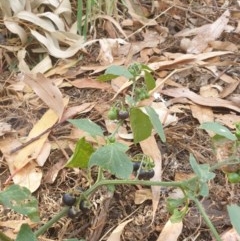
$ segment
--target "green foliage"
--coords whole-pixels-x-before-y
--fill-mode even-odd
[[[115,142],[99,148],[91,155],[89,163],[89,167],[94,166],[94,165],[102,167],[104,169],[108,170],[117,177],[122,179],[126,179],[130,177],[130,175],[132,172],[132,164],[130,158],[124,153],[127,151],[128,147],[120,143]]]
[[[167,209],[170,214],[173,214],[175,209],[177,209],[182,206],[183,206],[186,201],[186,199],[184,198],[178,198],[176,199],[172,198],[168,198],[167,201]]]
[[[240,181],[240,173],[238,172],[235,172],[231,173],[227,173],[227,178],[230,183],[239,183]]]
[[[235,134],[239,141],[240,139],[240,122],[238,123],[236,123],[236,133]]]
[[[69,119],[71,120],[67,120],[78,128],[84,131],[94,137],[99,136],[104,136],[103,133],[103,131],[100,126],[91,121],[92,120],[86,119]]]
[[[154,109],[152,107],[146,106],[145,109],[147,113],[154,128],[160,137],[162,141],[162,142],[166,142],[166,139],[162,124],[161,123],[161,122],[158,115]]]
[[[16,239],[16,241],[36,241],[38,240],[34,234],[29,226],[30,225],[25,224],[24,223],[21,227]]]
[[[73,167],[86,168],[88,167],[88,163],[91,155],[94,151],[94,149],[90,143],[86,141],[84,137],[77,142],[77,143],[73,154],[69,161],[67,162],[66,167]]]
[[[235,141],[237,140],[237,138],[229,129],[222,125],[216,122],[205,122],[200,125],[200,129],[201,128],[205,130],[213,131],[213,132],[230,140]]]
[[[117,76],[123,76],[127,78],[128,79],[134,78],[133,77],[133,76],[127,68],[123,66],[122,66],[113,65],[109,67],[105,72],[105,74],[109,75],[109,74]]]
[[[184,210],[182,210],[174,209],[174,211],[171,217],[170,218],[171,222],[173,223],[177,223],[181,221],[182,221],[182,220],[186,214]]]
[[[207,182],[215,177],[215,173],[212,172],[211,173],[209,164],[198,164],[196,160],[192,154],[191,153],[189,161],[192,168],[198,178],[199,182],[199,190],[198,190],[200,195],[205,197],[206,195],[207,197],[209,192]]]
[[[102,82],[110,81],[111,80],[119,76],[115,74],[103,74],[105,75],[101,75],[97,77],[97,81],[98,80]]]
[[[33,222],[37,222],[39,221],[38,208],[38,203],[35,197],[32,196],[30,191],[26,188],[25,187],[21,187],[18,185],[12,185],[0,193],[0,204],[4,205],[4,206],[12,209],[17,212],[28,216]]]
[[[239,235],[240,235],[240,224],[239,220],[240,214],[240,207],[238,205],[234,204],[230,205],[227,206],[228,213],[230,217],[230,220],[233,226]]]
[[[134,143],[137,143],[144,140],[150,136],[152,131],[152,125],[149,116],[142,112],[141,109],[137,108],[131,108],[130,111],[130,122],[134,137]]]
[[[151,74],[150,72],[149,74],[149,72],[145,70],[144,73],[144,78],[147,89],[149,91],[153,89],[154,89],[155,85],[156,87],[155,80]]]

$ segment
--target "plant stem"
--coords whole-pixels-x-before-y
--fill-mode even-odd
[[[1,232],[0,232],[0,241],[14,241],[3,233]]]
[[[217,241],[222,241],[221,238],[218,233],[216,229],[209,218],[206,212],[205,211],[205,210],[201,203],[196,197],[192,197],[192,199],[195,203],[203,218],[207,225],[210,229],[213,235]]]
[[[66,215],[69,208],[70,207],[64,207],[61,211],[46,223],[41,227],[34,233],[36,237],[37,237],[41,235],[56,222],[61,218]]]
[[[139,185],[151,186],[155,186],[174,187],[178,187],[182,189],[183,188],[186,186],[186,181],[180,182],[166,182],[154,181],[136,180],[101,180],[98,182],[94,183],[92,187],[91,187],[87,190],[84,193],[85,196],[88,196],[101,186],[108,185],[130,185]]]
[[[110,180],[102,179],[97,182],[87,190],[81,194],[86,197],[88,196],[94,192],[100,187],[106,185],[119,185],[123,184],[134,185],[141,185],[152,186],[152,185],[156,186],[175,187],[183,188],[186,184],[183,182],[164,182],[154,181],[134,180]],[[70,207],[64,207],[61,211],[50,220],[41,227],[35,232],[36,237],[37,237],[41,235],[56,222],[61,218],[66,215],[69,208]],[[8,241],[13,241],[11,240],[5,240]]]

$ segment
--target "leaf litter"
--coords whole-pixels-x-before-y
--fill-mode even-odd
[[[239,16],[227,8],[238,9],[237,3],[228,6],[212,1],[197,1],[191,4],[181,1],[156,1],[153,5],[132,1],[126,1],[128,15],[121,15],[122,22],[116,21],[116,15],[112,17],[104,15],[96,16],[109,24],[96,25],[97,35],[84,42],[83,36],[77,34],[76,24],[71,17],[76,9],[76,3],[65,0],[59,4],[55,1],[25,1],[18,4],[14,1],[6,1],[1,4],[3,23],[6,29],[0,31],[5,41],[1,41],[1,72],[5,73],[0,78],[1,102],[1,150],[5,164],[1,163],[0,188],[4,188],[3,183],[12,181],[27,187],[41,197],[40,210],[43,218],[47,219],[60,209],[59,200],[62,193],[70,188],[79,187],[88,188],[88,182],[84,170],[71,170],[63,167],[75,146],[77,140],[82,137],[94,144],[97,141],[66,123],[66,119],[74,117],[88,118],[95,122],[99,123],[111,133],[111,123],[107,122],[105,113],[106,101],[110,106],[113,100],[124,97],[132,83],[119,79],[112,80],[111,84],[98,82],[97,76],[112,65],[120,66],[140,61],[152,68],[157,81],[157,87],[151,92],[152,96],[147,104],[156,110],[165,112],[161,116],[166,122],[165,129],[167,140],[167,146],[153,135],[138,146],[131,145],[132,136],[127,135],[126,128],[120,131],[117,138],[130,146],[130,155],[142,152],[151,156],[155,163],[155,173],[154,180],[175,180],[175,175],[181,172],[186,179],[191,170],[188,160],[189,152],[193,153],[200,163],[212,164],[217,160],[212,150],[208,134],[197,128],[203,121],[216,120],[234,130],[234,123],[240,122],[239,89],[239,62],[238,51]],[[164,203],[167,193],[159,188],[152,187],[152,197],[141,204],[134,204],[134,193],[144,187],[117,187],[115,195],[110,197],[105,190],[91,197],[95,207],[77,223],[69,222],[66,227],[61,223],[55,228],[55,234],[48,236],[52,240],[60,240],[64,237],[71,237],[71,233],[97,241],[116,225],[118,240],[121,235],[126,240],[167,240],[164,235],[168,236],[169,240],[183,240],[188,237],[199,240],[212,240],[208,231],[195,217],[200,217],[196,210],[191,209],[183,223],[171,224]],[[218,209],[221,202],[238,202],[238,186],[225,188],[226,183],[222,173],[217,173],[217,179],[210,188],[210,195],[204,205],[212,217],[214,223],[223,234],[224,241],[230,225],[226,212]],[[13,149],[37,136],[47,130],[47,132],[15,153],[10,153]],[[22,220],[15,214],[11,212],[10,217],[2,216],[1,221]],[[94,232],[86,231],[99,226],[96,213],[101,213],[104,221]],[[118,226],[118,221],[131,215],[132,222]],[[156,93],[160,94],[162,107],[156,104],[153,97]],[[26,75],[23,82],[14,72],[14,68]],[[111,200],[111,204],[107,201],[107,207],[111,207],[107,217],[103,203],[107,200]],[[42,121],[45,114],[53,113],[47,117],[48,123]],[[170,236],[172,229],[176,230],[175,236]],[[54,82],[60,78],[61,84]],[[70,100],[65,105],[63,100]],[[27,39],[30,34],[32,42]],[[0,212],[5,212],[1,207]]]

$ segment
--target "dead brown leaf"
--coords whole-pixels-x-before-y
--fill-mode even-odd
[[[88,88],[98,89],[105,90],[110,88],[110,87],[109,83],[103,82],[98,81],[94,79],[87,77],[89,78],[85,78],[77,79],[73,81],[69,82],[72,85],[76,87],[81,89]]]
[[[35,75],[26,74],[24,75],[23,80],[26,84],[30,86],[39,97],[58,115],[58,116],[60,120],[63,113],[64,108],[64,104],[62,95],[60,91],[54,82],[54,81],[47,78],[42,74],[39,73],[34,76]]]
[[[154,170],[155,173],[153,178],[150,180],[157,181],[161,181],[162,169],[162,157],[159,149],[154,136],[153,135],[151,136],[145,140],[140,142],[140,145],[142,150],[144,154],[150,157],[151,157],[154,162],[155,165]],[[154,219],[159,201],[160,195],[160,188],[157,186],[151,186],[152,191],[152,195],[153,199],[152,198],[153,204],[153,221]]]
[[[144,189],[140,189],[135,192],[134,203],[138,205],[141,204],[147,200],[152,200],[152,193],[151,189],[146,189],[146,188]]]
[[[169,220],[168,220],[161,232],[159,237],[158,237],[157,241],[177,241],[179,236],[180,236],[181,232],[182,232],[183,224],[180,220],[180,222],[173,223]]]
[[[188,98],[189,99],[195,103],[200,105],[212,107],[218,107],[227,108],[233,110],[237,112],[240,112],[240,108],[233,102],[227,100],[219,99],[221,98],[207,97],[202,97],[193,92],[186,88],[169,88],[171,89],[162,90],[161,93],[165,95],[177,98],[182,97]]]
[[[130,219],[126,221],[119,224],[113,231],[107,240],[108,241],[119,241],[121,240],[121,236],[125,226],[130,222],[134,220],[132,219]]]
[[[216,21],[211,24],[204,25],[198,28],[192,29],[188,31],[184,30],[184,33],[182,32],[177,33],[175,36],[182,36],[197,35],[190,41],[188,41],[187,48],[185,49],[187,53],[191,53],[196,54],[202,53],[208,46],[208,43],[215,40],[220,37],[221,33],[223,32],[226,27],[229,20],[230,14],[229,10],[226,10]]]

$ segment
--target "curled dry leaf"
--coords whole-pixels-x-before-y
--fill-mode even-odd
[[[173,223],[169,220],[168,220],[161,232],[159,237],[158,237],[157,241],[177,241],[179,236],[180,236],[181,232],[182,232],[183,224],[182,222]]]
[[[39,72],[36,76],[32,75],[25,74],[23,78],[23,81],[32,88],[39,97],[58,115],[59,119],[61,119],[63,112],[64,108],[64,104],[61,92],[55,84],[54,81],[45,77],[41,74]]]
[[[118,56],[119,43],[120,44],[126,44],[126,41],[125,41],[121,39],[117,39],[103,38],[104,39],[99,39],[100,48],[100,52],[97,58],[99,61],[101,65],[108,65],[112,63],[113,63],[114,57]]]
[[[228,230],[221,235],[221,237],[222,241],[236,241],[240,240],[240,236],[235,229],[231,228],[233,229]],[[216,241],[214,238],[212,241]]]
[[[191,41],[188,41],[188,45],[186,50],[188,54],[189,53],[198,54],[204,51],[208,46],[210,42],[215,40],[220,37],[221,34],[227,26],[227,24],[229,20],[230,14],[229,10],[226,10],[216,21],[211,24],[204,25],[199,28],[195,29],[195,31],[191,30],[187,34],[194,34],[198,33],[197,34]],[[179,33],[175,36],[183,36],[183,34]],[[185,31],[184,35],[186,36],[188,31]],[[182,43],[182,46],[186,46],[185,44],[183,45]],[[186,39],[183,40],[186,41]]]
[[[152,200],[152,193],[151,189],[141,189],[139,190],[138,190],[135,192],[134,203],[138,205],[143,203],[144,201],[148,200]]]
[[[159,149],[155,139],[154,135],[151,136],[145,140],[140,142],[140,145],[142,150],[144,154],[150,157],[151,157],[154,162],[155,165],[154,170],[154,177],[150,180],[157,181],[161,181],[162,169],[162,157]],[[152,193],[153,217],[153,221],[154,219],[159,201],[160,195],[160,188],[157,186],[151,186]]]
[[[108,239],[106,240],[109,241],[119,241],[121,240],[121,236],[125,226],[134,219],[130,219],[118,225],[113,231],[110,235]]]
[[[80,89],[89,88],[105,90],[109,89],[110,87],[109,83],[97,81],[98,80],[89,77],[87,78],[75,79],[74,81],[68,82],[72,85]]]
[[[169,88],[171,89],[162,90],[161,93],[166,95],[169,96],[177,98],[182,97],[188,98],[189,99],[195,103],[200,105],[212,107],[218,107],[227,108],[233,110],[237,112],[240,112],[240,107],[239,107],[233,102],[225,100],[219,98],[211,97],[202,97],[193,92],[186,88]]]
[[[5,122],[0,122],[0,136],[6,135],[5,134],[13,131],[10,124],[9,124]]]

